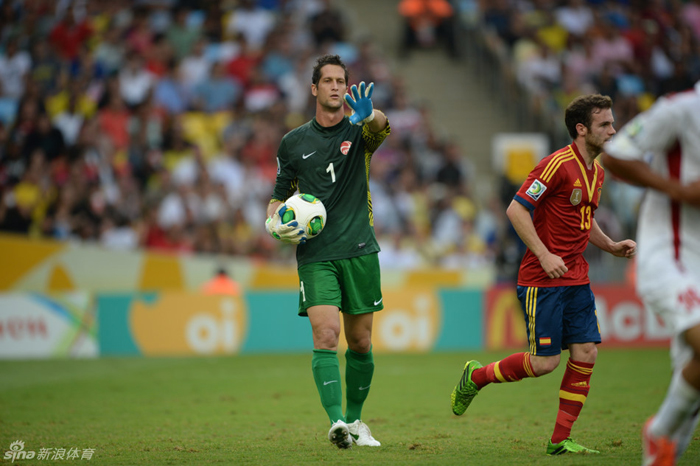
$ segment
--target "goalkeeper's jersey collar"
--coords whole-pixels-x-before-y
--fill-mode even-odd
[[[336,133],[341,129],[343,124],[348,125],[348,118],[346,115],[340,122],[333,126],[327,127],[321,126],[318,122],[315,117],[311,121],[311,125],[314,129],[314,130],[319,132],[323,134],[328,134],[328,135]]]

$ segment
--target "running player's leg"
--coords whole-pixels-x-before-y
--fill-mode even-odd
[[[596,344],[589,343],[585,344],[570,344],[570,354],[562,380],[559,393],[559,407],[555,425],[551,439],[552,444],[559,443],[570,437],[571,431],[574,423],[578,418],[590,391],[590,381],[597,353]]]
[[[558,303],[562,287],[542,288],[518,286],[518,295],[524,312],[529,344],[529,352],[515,353],[499,361],[491,363],[484,367],[477,361],[468,361],[464,368],[461,379],[453,391],[451,397],[453,414],[462,415],[480,389],[491,383],[499,383],[516,382],[526,378],[536,377],[550,373],[558,366],[560,358],[561,312]]]
[[[644,459],[649,460],[657,456],[670,453],[660,451],[664,447],[671,449],[674,457],[680,457],[689,443],[688,438],[697,423],[697,412],[700,401],[700,289],[695,278],[684,273],[675,277],[673,282],[655,292],[650,292],[645,297],[645,303],[655,312],[663,317],[676,334],[672,342],[671,354],[674,366],[674,374],[666,396],[659,410],[647,423],[643,432]]]
[[[562,287],[543,288],[518,286],[518,296],[524,315],[528,339],[529,352],[515,353],[500,361],[494,362],[480,369],[475,370],[472,379],[479,390],[490,383],[514,382],[529,377],[538,377],[552,372],[558,365],[560,360],[561,334],[561,310],[559,304]]]
[[[578,418],[590,391],[590,381],[597,355],[596,343],[600,343],[601,339],[596,314],[595,299],[589,285],[568,287],[563,302],[564,308],[562,337],[564,346],[570,348],[570,354],[562,380],[559,393],[559,407],[556,421],[552,436],[550,440],[552,445],[559,444],[570,438],[571,431],[574,423]]]
[[[684,363],[677,365],[666,396],[661,406],[649,425],[648,435],[652,437],[667,437],[675,447],[675,455],[678,459],[686,449],[697,422],[698,408],[700,404],[700,323],[677,336],[674,345],[679,349],[674,353],[685,353],[686,357],[679,357]]]
[[[672,443],[674,443],[676,448],[676,460],[678,461],[689,445],[694,435],[696,429],[700,420],[700,400],[698,400],[694,408],[690,417],[686,418],[671,438]]]

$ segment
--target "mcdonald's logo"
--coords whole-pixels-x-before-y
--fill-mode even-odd
[[[496,350],[522,348],[527,348],[527,335],[523,313],[514,287],[508,286],[489,288],[486,294],[486,307],[485,311],[486,329],[486,350]]]

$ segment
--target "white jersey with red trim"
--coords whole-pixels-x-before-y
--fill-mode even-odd
[[[652,169],[666,177],[678,179],[685,184],[700,180],[700,81],[693,90],[661,98],[648,110],[640,114],[628,123],[605,147],[606,152],[615,158],[633,160],[647,160]],[[700,280],[700,208],[673,202],[663,194],[648,188],[640,210],[638,230],[637,285],[640,295],[666,285],[663,276],[672,276],[677,272],[683,275],[687,274]]]

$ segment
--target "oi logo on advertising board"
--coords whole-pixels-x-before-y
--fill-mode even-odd
[[[154,300],[148,300],[136,298],[132,301],[129,312],[129,321],[132,337],[143,355],[197,354],[202,355],[225,354],[233,354],[239,351],[247,330],[247,313],[244,301],[238,297],[222,296],[206,296],[199,294],[177,293],[160,293]]]
[[[441,318],[440,307],[435,289],[415,290],[403,289],[384,291],[382,297],[385,307],[381,312],[374,313],[373,332],[372,338],[373,350],[379,352],[423,352],[431,350],[435,345],[441,325]],[[339,343],[339,351],[347,349],[347,344],[342,337]]]

